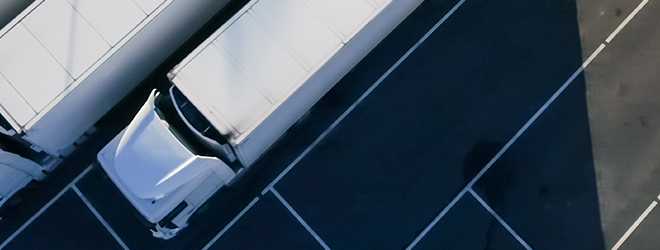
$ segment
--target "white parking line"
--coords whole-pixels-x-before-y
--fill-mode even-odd
[[[580,72],[590,64],[595,58],[606,46],[605,44],[601,43],[597,49],[583,62],[582,67],[580,70]],[[573,77],[573,78],[579,74],[579,72],[576,72]]]
[[[93,165],[90,165],[80,174],[73,180],[62,190],[34,215],[17,230],[11,235],[0,245],[0,249],[2,249],[10,242],[19,234],[38,217],[56,201],[67,191],[81,178],[91,169]]]
[[[314,231],[298,214],[283,198],[275,189],[270,189],[270,190],[278,199],[303,226],[319,243],[325,250],[330,250],[330,249],[325,243]]]
[[[482,176],[508,149],[529,127],[547,108],[574,80],[582,72],[584,68],[583,66],[587,66],[606,46],[602,43],[591,55],[569,78],[544,104],[524,125],[504,146],[488,163],[459,193],[441,212],[414,240],[406,249],[409,250],[413,248],[434,226],[455,204]]]
[[[228,224],[210,241],[206,244],[202,250],[208,250],[223,234],[227,231],[255,204],[259,199],[259,197],[255,197],[235,218]]]
[[[610,35],[606,40],[607,43],[610,43],[611,41],[635,16],[648,2],[648,0],[643,0],[627,17]]]
[[[611,250],[618,250],[619,248],[635,230],[648,215],[654,208],[658,203],[655,201],[653,201],[642,214],[633,224],[624,234],[620,239],[614,246]]]
[[[115,239],[122,247],[123,249],[128,250],[130,250],[129,249],[121,239],[115,232],[107,223],[97,211],[85,197],[75,185],[70,186],[85,204],[88,208],[96,217],[103,225],[107,230]]]
[[[474,198],[478,200],[485,209],[500,222],[501,225],[505,227],[514,238],[528,250],[532,250],[532,248],[513,230],[495,211],[472,189],[471,188],[467,190],[470,192]]]
[[[273,189],[274,185],[284,176],[303,158],[332,130],[360,103],[377,87],[381,84],[381,82],[385,79],[413,52],[442,24],[465,2],[465,0],[461,0],[440,20],[421,38],[399,59],[371,86],[344,112],[314,141],[281,173],[262,191],[262,195],[266,194],[269,190]]]

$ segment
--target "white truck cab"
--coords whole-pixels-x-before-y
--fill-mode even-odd
[[[330,89],[406,17],[422,0],[252,0],[178,64],[168,75],[173,85],[167,90],[154,91],[130,124],[98,153],[98,160],[108,175],[137,210],[149,221],[155,224],[152,232],[155,237],[169,239],[187,225],[187,220],[198,207],[223,186],[231,184],[241,172],[248,168]]]
[[[179,106],[171,93],[176,89],[172,87],[169,93],[152,93],[133,121],[98,154],[98,160],[108,175],[127,198],[148,221],[155,224],[154,236],[167,239],[173,237],[178,230],[186,226],[187,217],[221,186],[230,184],[238,171],[234,171],[218,157],[199,155],[209,150],[198,150],[202,147],[198,141],[194,146],[191,141],[194,137],[184,138],[188,129],[174,106]],[[164,220],[173,211],[180,215],[176,221],[171,218]]]

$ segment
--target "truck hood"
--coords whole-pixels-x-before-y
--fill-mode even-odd
[[[137,197],[145,199],[153,198],[158,199],[194,178],[198,174],[208,167],[204,161],[197,161],[201,158],[191,153],[170,131],[166,122],[162,121],[155,111],[155,91],[153,91],[147,101],[127,128],[126,132],[122,137],[116,150],[114,162],[116,172],[122,181]]]

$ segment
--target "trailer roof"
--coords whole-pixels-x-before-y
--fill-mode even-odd
[[[372,1],[360,0],[258,0],[248,5],[211,36],[176,67],[171,73],[173,82],[213,125],[234,144],[238,144],[242,139],[285,100],[354,35],[385,6]]]
[[[81,0],[77,1],[57,0],[41,0],[33,3],[0,31],[0,112],[19,133],[36,117],[53,106],[79,83],[89,73],[90,69],[100,64],[114,52],[113,48],[120,46],[127,36],[147,18],[164,0]]]

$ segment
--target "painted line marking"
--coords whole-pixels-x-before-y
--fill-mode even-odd
[[[210,241],[206,244],[202,250],[207,250],[225,233],[254,205],[259,199],[259,197],[256,197],[228,224]]]
[[[107,230],[115,239],[122,247],[123,249],[128,250],[130,250],[129,249],[121,239],[109,225],[102,217],[92,205],[75,185],[72,185],[71,187],[89,209],[103,225]]]
[[[586,68],[595,58],[606,46],[604,43],[601,43],[597,49],[584,61],[582,65],[582,69]]]
[[[303,219],[284,199],[275,189],[270,189],[270,190],[277,198],[290,212],[307,230],[319,243],[325,250],[330,250],[330,249],[325,243],[314,231]]]
[[[425,34],[422,38],[421,38],[398,60],[369,88],[343,113],[314,141],[281,173],[262,191],[262,195],[265,195],[269,190],[273,190],[274,185],[283,177],[323,139],[331,131],[360,103],[377,87],[411,54],[442,24],[467,0],[461,0],[430,29]]]
[[[444,217],[444,216],[455,204],[459,200],[464,196],[465,192],[468,190],[464,188],[464,189],[460,191],[458,195],[443,209],[438,216],[436,216],[432,222],[420,233],[406,249],[406,250],[410,250],[416,246],[421,239],[435,226],[440,219]]]
[[[574,80],[584,69],[581,65],[565,82],[544,104],[524,125],[504,146],[488,163],[459,193],[440,213],[414,240],[406,249],[409,250],[413,248],[437,223],[455,204],[483,175],[508,149],[531,125],[547,108],[551,104],[555,101],[555,100]],[[588,58],[583,65],[586,66],[606,47],[603,43]]]
[[[614,246],[611,250],[617,250],[627,239],[635,230],[642,222],[655,207],[658,203],[659,202],[653,201],[641,215],[625,233],[620,239]]]
[[[80,174],[73,180],[62,190],[53,198],[45,205],[34,215],[17,230],[0,245],[0,249],[2,249],[19,234],[28,226],[47,209],[56,201],[67,191],[80,179],[90,171],[93,165],[90,165]]]
[[[616,36],[636,15],[649,1],[650,0],[643,0],[624,20],[607,38],[605,41],[609,44]]]
[[[474,198],[478,200],[485,209],[499,221],[501,225],[505,227],[514,238],[528,250],[532,250],[532,248],[512,229],[494,210],[471,188],[467,191],[470,192]]]

